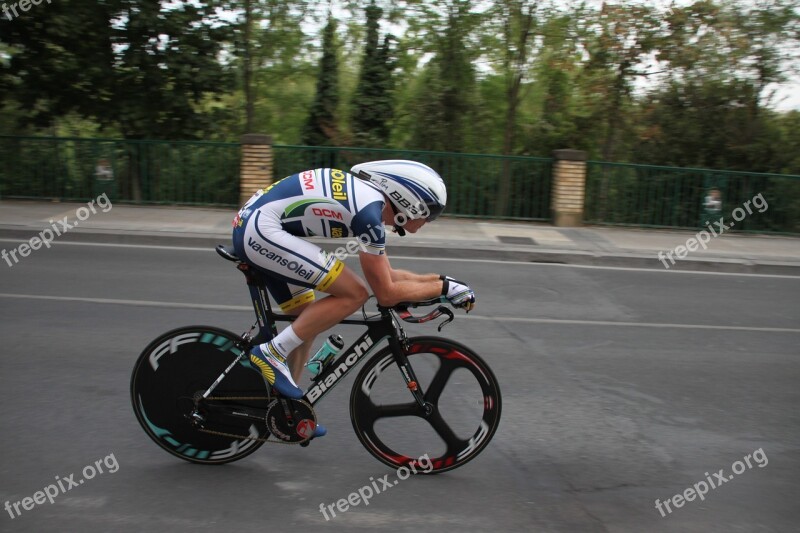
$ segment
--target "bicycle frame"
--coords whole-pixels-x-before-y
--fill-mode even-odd
[[[409,454],[407,439],[414,429],[400,426],[385,432],[382,420],[399,418],[414,425],[423,419],[440,441],[432,450],[445,450],[431,460],[433,473],[445,472],[461,466],[480,454],[494,434],[500,420],[501,398],[498,381],[485,361],[468,346],[437,336],[406,336],[402,322],[421,323],[446,315],[438,329],[453,320],[455,314],[437,297],[422,301],[398,303],[392,307],[377,306],[377,312],[344,319],[339,323],[366,327],[353,343],[339,353],[314,377],[299,401],[286,398],[269,386],[249,357],[253,347],[275,338],[278,322],[293,322],[297,317],[273,311],[268,290],[269,274],[240,260],[231,247],[217,246],[218,254],[233,262],[246,277],[256,318],[249,329],[240,334],[212,326],[189,326],[166,332],[149,343],[137,360],[131,380],[131,399],[138,422],[157,446],[188,462],[207,464],[229,463],[249,455],[272,436],[287,444],[309,445],[316,416],[314,405],[357,366],[361,365],[350,394],[350,416],[356,436],[374,458],[393,468],[414,465],[414,454]],[[458,399],[464,394],[473,394],[475,401],[461,402],[466,409],[439,409],[445,386],[452,383]],[[405,382],[409,393],[399,390],[394,364]],[[413,361],[426,383],[424,392],[409,361]],[[412,308],[437,306],[426,314],[414,315]],[[454,427],[450,423],[452,416],[459,422]],[[447,394],[445,402],[452,402],[453,396]],[[460,379],[449,379],[457,371]],[[426,445],[414,442],[412,448]]]
[[[383,340],[388,338],[388,343],[409,389],[419,405],[429,412],[431,407],[425,403],[423,393],[418,384],[416,376],[405,354],[403,346],[407,341],[405,334],[392,308],[379,307],[380,315],[363,319],[344,319],[339,324],[365,325],[368,329],[349,347],[340,351],[336,358],[329,364],[313,379],[313,383],[305,393],[304,400],[313,406],[319,401],[345,376],[370,354]],[[277,334],[276,322],[292,322],[298,317],[273,312],[270,302],[264,275],[246,263],[237,262],[237,268],[245,275],[260,332],[253,338],[244,337],[250,346],[245,346],[241,354],[236,358],[204,393],[202,398],[208,398],[211,393],[237,363],[247,356],[251,346],[268,342]]]

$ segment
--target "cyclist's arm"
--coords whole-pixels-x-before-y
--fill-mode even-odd
[[[359,256],[362,269],[366,279],[381,306],[392,306],[405,301],[421,301],[441,296],[443,282],[438,275],[418,275],[404,271],[395,271],[391,268],[388,258],[385,254],[378,255],[362,252]]]
[[[422,282],[440,280],[440,274],[419,274],[404,270],[398,270],[391,268],[391,280],[395,282],[402,281],[418,281]]]

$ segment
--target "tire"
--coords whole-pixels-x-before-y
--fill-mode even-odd
[[[386,347],[368,360],[354,381],[350,402],[350,412],[354,430],[360,441],[373,456],[383,463],[396,469],[405,466],[415,473],[430,474],[445,472],[464,465],[481,453],[492,438],[498,426],[501,413],[501,394],[496,378],[484,360],[467,347],[454,341],[437,337],[416,337],[409,340],[408,358],[425,396],[425,400],[433,405],[434,412],[427,416],[408,391],[390,348]],[[391,421],[387,427],[376,428],[383,419]],[[428,441],[423,437],[429,433],[433,438]],[[403,420],[411,424],[405,428]],[[452,386],[453,394],[447,389]]]
[[[167,332],[150,343],[140,355],[134,368],[131,381],[131,400],[137,419],[145,431],[156,444],[171,454],[192,463],[207,464],[224,464],[246,457],[262,445],[263,441],[222,436],[203,432],[191,424],[187,416],[193,409],[193,396],[206,390],[242,350],[236,346],[241,340],[241,336],[218,328],[206,326],[189,326]],[[267,397],[267,391],[264,381],[246,359],[235,366],[213,392],[212,396],[250,396]],[[213,413],[203,426],[209,429],[240,435],[265,438],[268,433],[264,422],[256,420],[239,420]],[[238,404],[257,409],[266,409],[267,401],[249,399]]]

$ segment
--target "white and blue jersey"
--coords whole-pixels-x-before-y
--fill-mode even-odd
[[[272,185],[265,191],[258,191],[242,208],[234,219],[233,241],[237,254],[281,282],[270,285],[270,291],[285,312],[313,300],[313,289],[323,291],[333,283],[344,267],[341,261],[321,250],[318,246],[298,237],[350,238],[358,241],[363,252],[383,255],[385,247],[385,233],[382,220],[385,197],[375,186],[339,169],[319,168],[292,175]]]

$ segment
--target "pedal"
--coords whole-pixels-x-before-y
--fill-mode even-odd
[[[205,416],[204,416],[197,412],[193,412],[190,416],[191,424],[195,427],[202,427],[206,420]]]
[[[280,399],[272,402],[267,409],[265,420],[268,431],[282,442],[292,444],[307,444],[313,436],[316,425],[316,415],[312,406],[303,400]]]

